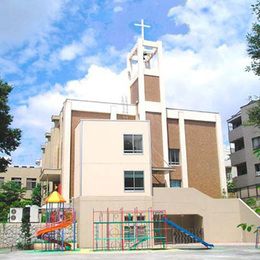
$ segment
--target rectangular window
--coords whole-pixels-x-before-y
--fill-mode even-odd
[[[257,149],[260,148],[260,136],[258,137],[252,138],[252,145],[253,149]]]
[[[169,164],[172,165],[178,165],[180,164],[179,159],[179,149],[169,149]]]
[[[233,121],[228,124],[229,130],[231,131],[236,128],[242,125],[242,122],[241,117],[239,117],[233,120]]]
[[[247,166],[245,162],[243,163],[242,163],[238,165],[236,165],[237,169],[237,175],[239,176],[247,174]]]
[[[244,149],[244,139],[242,138],[235,140],[234,143],[235,148],[235,152],[240,150]]]
[[[256,176],[260,176],[260,163],[256,164],[255,163],[255,168]]]
[[[4,177],[0,177],[0,190],[1,188],[4,183]]]
[[[143,146],[142,135],[137,135],[125,134],[124,137],[124,153],[143,153]]]
[[[12,177],[11,180],[11,181],[15,182],[21,186],[21,178],[16,177]]]
[[[178,188],[181,187],[181,180],[170,180],[170,187],[174,188]]]
[[[36,178],[27,178],[26,181],[26,188],[27,190],[31,190],[35,188],[36,186]]]
[[[125,171],[124,174],[124,186],[125,191],[143,191],[144,189],[144,176],[143,171]]]

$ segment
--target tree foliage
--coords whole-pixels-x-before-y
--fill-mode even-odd
[[[31,223],[30,222],[30,207],[26,207],[23,209],[23,213],[21,229],[22,237],[21,235],[22,241],[21,243],[20,241],[19,247],[22,249],[30,249],[32,244],[31,242],[31,238],[32,234],[30,232]]]
[[[260,76],[260,0],[259,0],[255,3],[257,4],[252,5],[253,13],[254,13],[256,17],[256,21],[253,23],[251,33],[247,33],[247,39],[248,45],[247,52],[251,59],[251,64],[247,68],[248,70],[252,70],[257,76]]]
[[[26,203],[27,204],[30,204],[30,201],[23,200],[23,199],[26,189],[21,187],[18,183],[11,181],[3,184],[1,188],[0,197],[0,222],[5,222],[7,221],[7,217],[11,207],[24,207]]]
[[[41,185],[39,182],[36,187],[33,189],[32,194],[32,204],[35,205],[39,206],[40,208],[41,204],[41,198],[42,200],[41,191]]]
[[[248,115],[249,119],[248,120],[248,124],[252,126],[259,127],[260,129],[260,99],[258,99],[255,106],[249,109],[248,110]]]
[[[260,98],[259,96],[258,100],[254,101],[256,102],[254,106],[247,110],[248,118],[249,118],[247,124],[248,126],[252,126],[260,128]],[[258,149],[254,149],[253,153],[260,159],[260,148],[256,148]]]
[[[13,120],[13,118],[10,114],[10,108],[8,104],[8,96],[12,90],[12,87],[4,81],[0,80],[0,135],[0,172],[2,172],[6,171],[7,166],[11,163],[10,159],[7,159],[3,156],[10,156],[12,151],[13,151],[19,146],[21,137],[21,130],[17,128],[11,128],[10,126]]]

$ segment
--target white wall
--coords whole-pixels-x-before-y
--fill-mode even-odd
[[[76,132],[76,141],[82,148],[76,149],[75,182],[75,197],[80,196],[151,196],[152,192],[151,156],[150,139],[150,125],[148,121],[128,121],[124,120],[120,121],[104,120],[82,120],[77,127]],[[124,191],[124,170],[135,170],[144,171],[144,191]],[[143,154],[124,154],[123,139],[124,134],[143,134]]]

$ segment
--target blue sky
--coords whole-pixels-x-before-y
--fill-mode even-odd
[[[40,145],[45,143],[44,134],[51,126],[50,118],[52,114],[58,114],[65,98],[78,98],[82,99],[120,102],[122,97],[126,92],[127,81],[126,72],[126,54],[135,43],[141,30],[133,25],[143,19],[152,27],[146,30],[145,37],[149,40],[162,40],[164,49],[164,79],[166,90],[167,105],[173,107],[221,112],[223,124],[223,135],[226,143],[227,137],[226,120],[248,101],[248,96],[259,95],[259,80],[251,73],[245,72],[245,67],[250,61],[246,53],[246,33],[250,31],[253,18],[250,6],[253,2],[248,0],[120,0],[54,0],[0,0],[0,77],[15,87],[10,96],[10,103],[14,119],[13,126],[21,128],[23,132],[22,144],[12,155],[14,164],[32,164],[41,157]]]

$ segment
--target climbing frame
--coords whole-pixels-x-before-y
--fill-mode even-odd
[[[163,248],[167,245],[166,225],[163,220],[167,213],[163,210],[155,210],[151,209],[145,210],[139,210],[136,208],[133,210],[127,210],[121,209],[117,211],[107,209],[106,211],[97,211],[93,210],[93,250],[133,250],[142,249]]]

